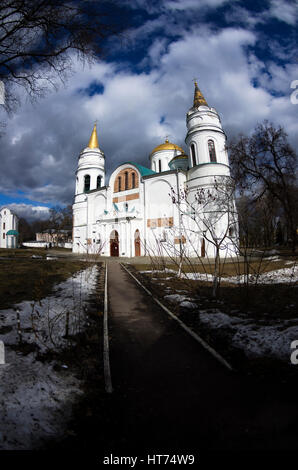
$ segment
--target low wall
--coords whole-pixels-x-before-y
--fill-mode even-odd
[[[24,242],[23,241],[22,246],[26,247],[35,248],[49,248],[51,245],[51,248],[55,248],[57,246],[63,248],[72,249],[72,242],[58,243],[58,245],[54,245],[53,243],[41,241],[27,241],[29,242]]]
[[[49,247],[49,243],[48,242],[36,241],[27,241],[29,242],[24,242],[23,241],[22,246],[26,247],[35,248],[42,248]]]

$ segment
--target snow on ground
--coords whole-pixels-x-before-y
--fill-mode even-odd
[[[77,397],[81,396],[80,383],[69,371],[56,372],[53,368],[53,364],[42,363],[34,359],[32,352],[26,356],[22,356],[13,351],[8,350],[6,354],[7,365],[0,367],[0,405],[1,409],[0,432],[0,450],[28,450],[38,448],[46,439],[63,437],[67,420],[71,417],[72,406]]]
[[[197,304],[194,302],[188,301],[190,300],[185,300],[180,303],[180,307],[184,308],[193,309],[197,308]]]
[[[177,294],[173,294],[169,295],[163,296],[165,297],[163,298],[171,303],[179,303],[185,300],[187,298],[183,295]]]
[[[289,362],[292,350],[291,347],[291,342],[298,339],[298,319],[290,320],[275,320],[270,325],[270,320],[266,320],[266,324],[243,315],[239,311],[231,312],[232,315],[228,315],[217,309],[199,310],[198,306],[194,299],[180,294],[187,292],[179,291],[175,291],[180,293],[165,295],[164,299],[183,308],[197,309],[200,321],[211,330],[219,332],[222,330],[222,334],[229,337],[230,342],[234,347],[242,350],[248,358],[259,357],[269,357]],[[285,283],[293,284],[297,283],[298,277],[298,266],[295,264],[294,266],[264,273],[258,277],[257,282],[264,284]],[[189,273],[184,275],[185,278],[194,279],[199,279],[212,281],[212,275],[196,273]],[[222,281],[237,283],[243,282],[243,276],[239,277],[222,278]],[[256,283],[256,277],[250,276],[249,282]],[[233,315],[236,312],[239,316]]]
[[[295,262],[292,267],[287,268],[283,268],[259,274],[260,275],[249,275],[249,283],[252,284],[258,283],[259,284],[276,284],[281,283],[294,284],[298,282],[298,266]],[[201,273],[183,273],[180,277],[185,279],[207,281],[212,282],[213,278],[213,274]],[[246,280],[246,276],[242,275],[237,276],[223,277],[222,276],[221,281],[224,282],[238,284],[243,284]],[[176,275],[177,273],[176,271],[167,269],[163,271],[154,271],[156,273],[170,273]],[[139,271],[142,273],[148,274],[154,272],[148,269],[147,271]]]
[[[165,295],[164,298],[167,302],[168,301],[173,304],[179,304],[180,307],[184,308],[193,309],[197,308],[197,304],[191,300],[195,300],[194,299],[184,295],[176,294]],[[179,291],[182,292],[186,292],[184,291]]]
[[[200,321],[212,330],[219,330],[223,328],[230,337],[232,346],[241,349],[248,358],[267,357],[275,358],[289,362],[291,353],[291,342],[298,339],[298,329],[297,320],[276,321],[271,325],[266,325],[258,324],[255,320],[251,319],[230,316],[221,312],[212,314],[202,311],[199,314]]]
[[[294,265],[293,267],[289,268],[283,268],[273,271],[271,271],[257,275],[249,274],[249,283],[252,284],[258,283],[259,284],[280,284],[278,283],[294,284],[298,282],[298,265]],[[213,280],[213,276],[211,274],[193,273],[187,273],[182,276],[187,279],[198,280],[206,280],[211,282]],[[242,275],[240,276],[222,277],[220,281],[224,282],[238,284],[243,284],[246,280],[246,276]]]
[[[69,314],[69,334],[76,334],[83,326],[86,303],[95,286],[98,267],[94,266],[74,275],[54,288],[52,294],[38,302],[30,301],[24,301],[15,305],[13,309],[0,310],[0,332],[3,327],[10,328],[11,331],[1,335],[0,339],[7,345],[15,344],[18,340],[17,325],[18,311],[19,313],[22,340],[29,343],[37,343],[43,353],[49,348],[67,345],[66,341],[63,337],[65,333],[68,312]],[[31,330],[33,326],[35,333]]]
[[[93,266],[73,276],[55,287],[53,294],[44,299],[38,304],[28,301],[17,304],[14,309],[0,310],[0,340],[5,342],[6,364],[0,367],[0,405],[1,409],[0,432],[0,450],[24,450],[35,449],[47,439],[53,437],[62,437],[65,430],[66,422],[70,418],[73,403],[82,393],[79,380],[66,368],[61,371],[54,370],[55,363],[49,363],[37,361],[33,352],[26,355],[9,347],[16,345],[18,340],[17,327],[17,308],[20,313],[22,340],[29,343],[37,343],[43,351],[53,347],[53,340],[57,346],[63,346],[65,341],[62,337],[65,331],[65,319],[67,311],[74,312],[70,318],[70,323],[72,330],[76,330],[80,324],[81,329],[86,320],[84,314],[89,295],[93,292],[96,283],[97,267]],[[36,330],[39,339],[37,341],[32,331],[32,311]],[[52,329],[52,340],[49,336],[49,323]]]

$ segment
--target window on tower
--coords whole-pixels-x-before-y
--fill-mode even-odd
[[[209,152],[210,162],[215,162],[217,161],[216,156],[216,154],[214,142],[213,140],[208,140],[208,148]]]
[[[132,188],[135,188],[136,182],[136,177],[135,173],[132,173]]]
[[[101,186],[102,176],[100,175],[98,176],[97,177],[97,188],[100,188]]]
[[[125,175],[125,190],[128,190],[128,173],[126,170]]]
[[[197,162],[196,164],[196,156],[195,145],[193,144],[191,144],[191,155],[192,165],[193,167],[196,166]]]
[[[161,160],[158,160],[159,168],[159,172],[163,171],[161,169]]]
[[[120,192],[122,189],[121,181],[121,177],[119,175],[118,180],[118,191]]]
[[[86,192],[90,190],[90,175],[85,175],[84,178],[84,192]]]

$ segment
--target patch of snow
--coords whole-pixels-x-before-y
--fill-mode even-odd
[[[273,249],[267,252],[266,253],[266,254],[271,255],[275,255],[279,254],[279,251],[275,249]]]
[[[164,299],[172,303],[179,303],[187,299],[186,298],[186,297],[182,295],[178,294],[170,294],[172,295],[168,295],[164,296]]]
[[[183,301],[180,303],[180,307],[191,309],[197,309],[198,307],[198,305],[196,303],[188,301]]]
[[[0,326],[11,327],[12,330],[0,336],[6,345],[12,345],[16,343],[17,337],[17,316],[19,312],[22,339],[26,342],[38,344],[42,352],[50,348],[67,345],[67,340],[63,338],[65,332],[67,317],[69,314],[69,334],[73,334],[77,333],[79,329],[83,327],[85,319],[84,314],[88,299],[95,286],[97,275],[97,266],[92,267],[78,273],[56,286],[53,290],[53,294],[39,301],[24,301],[15,305],[13,309],[4,310],[0,310],[1,320]]]
[[[249,357],[272,357],[287,361],[290,361],[291,349],[291,342],[298,339],[298,326],[295,326],[284,329],[277,326],[263,326],[257,327],[254,325],[247,325],[244,327],[239,327],[232,340],[233,345],[244,350],[245,354]]]
[[[53,369],[54,363],[41,362],[36,360],[33,351],[26,355],[14,349],[18,341],[17,322],[17,310],[20,316],[22,340],[27,343],[37,343],[42,351],[55,347],[53,341],[57,347],[66,345],[63,336],[65,332],[65,315],[69,310],[69,333],[76,330],[80,319],[82,328],[86,321],[85,310],[89,297],[96,285],[97,267],[93,266],[72,276],[72,277],[56,286],[52,294],[39,302],[25,301],[18,304],[12,309],[0,311],[0,328],[4,332],[0,337],[4,341],[7,364],[0,366],[0,405],[1,409],[0,430],[0,450],[28,450],[37,448],[50,438],[62,438],[66,429],[67,422],[71,417],[73,404],[83,392],[80,387],[81,383],[64,364],[59,372]],[[32,320],[35,327],[37,339],[32,331]],[[52,332],[49,336],[49,324]]]
[[[295,265],[290,268],[283,268],[273,271],[271,271],[257,275],[250,274],[248,282],[252,284],[277,284],[281,283],[294,284],[298,281],[298,265]],[[194,273],[187,273],[182,276],[185,278],[195,280],[199,280],[212,282],[213,278],[212,274]],[[222,277],[221,280],[223,282],[238,284],[244,283],[246,280],[246,276],[242,275],[240,276]]]
[[[291,349],[291,342],[298,339],[298,328],[297,324],[292,326],[286,326],[293,321],[281,321],[273,325],[264,325],[258,324],[252,319],[246,319],[230,316],[224,313],[220,312],[215,314],[205,313],[200,313],[200,321],[212,329],[217,330],[224,327],[229,330],[231,337],[231,344],[235,347],[241,349],[248,358],[259,357],[268,357],[277,358],[286,361],[290,361]]]

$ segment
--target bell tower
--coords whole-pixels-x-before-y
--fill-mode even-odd
[[[76,196],[87,192],[90,190],[98,189],[105,185],[105,156],[103,151],[98,146],[97,125],[95,122],[88,145],[79,155],[78,166],[76,173],[76,187],[75,194]]]
[[[201,176],[201,173],[214,175],[219,174],[230,175],[229,168],[228,155],[226,149],[226,136],[222,128],[220,118],[215,108],[209,106],[198,86],[195,80],[195,85],[193,105],[189,110],[186,117],[187,133],[185,141],[188,148],[190,175],[190,179]]]
[[[198,235],[199,241],[199,249],[203,257],[206,253],[211,257],[215,256],[215,245],[209,240],[219,240],[227,234],[232,232],[236,233],[237,225],[237,217],[234,196],[228,191],[231,186],[229,161],[226,146],[226,136],[221,124],[220,118],[215,108],[210,107],[195,81],[194,97],[192,106],[186,114],[187,133],[185,141],[188,148],[188,164],[189,168],[186,183],[188,191],[188,202],[195,208],[200,228]],[[235,244],[231,237],[225,240],[229,247],[229,256],[235,252]],[[198,203],[198,192],[202,195],[204,203]],[[213,198],[208,199],[208,194],[213,194]],[[233,219],[233,228],[230,224]]]

